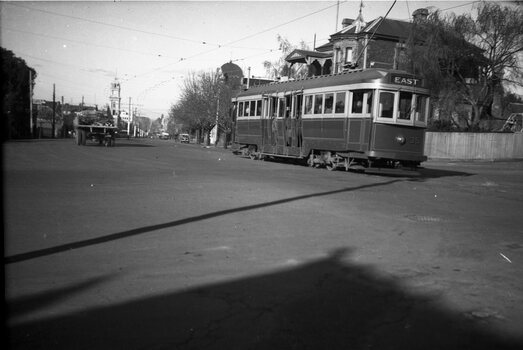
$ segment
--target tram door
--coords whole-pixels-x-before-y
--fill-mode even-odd
[[[348,145],[349,149],[364,151],[368,150],[369,141],[372,123],[372,114],[373,90],[356,90],[351,92],[351,103],[349,112],[351,117],[348,120]]]
[[[281,122],[281,131],[279,131],[278,145],[282,145],[283,154],[288,155],[289,153],[289,149],[292,145],[292,116],[291,112],[292,102],[292,95],[288,94],[279,99],[280,106],[279,115]]]
[[[273,147],[275,147],[277,143],[277,116],[278,98],[273,96],[268,96],[263,98],[263,112],[261,122],[262,148],[263,152],[273,153]]]
[[[299,151],[302,145],[302,112],[303,98],[303,94],[294,94],[292,97],[292,107],[291,130],[291,147],[293,147],[293,153],[299,156],[300,151]]]

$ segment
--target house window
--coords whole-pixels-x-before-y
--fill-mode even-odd
[[[353,58],[353,48],[351,47],[347,47],[345,50],[345,63],[351,63]]]

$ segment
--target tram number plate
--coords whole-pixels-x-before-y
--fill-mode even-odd
[[[420,144],[421,142],[421,141],[420,137],[410,136],[412,137],[408,137],[408,143],[413,144]]]

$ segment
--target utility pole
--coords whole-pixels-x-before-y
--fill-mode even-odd
[[[61,108],[60,108],[62,124],[62,138],[66,138],[67,136],[67,132],[65,127],[64,112],[64,96],[61,96]]]
[[[218,126],[219,118],[219,114],[220,98],[220,94],[218,91],[217,105],[216,116],[215,123],[216,131],[215,148],[218,144],[218,140],[219,132],[218,134],[219,129]]]
[[[55,138],[55,117],[56,109],[55,92],[55,84],[53,84],[53,101],[52,108],[53,112],[52,119],[52,133],[51,138]]]
[[[131,97],[129,97],[129,106],[128,121],[127,132],[128,138],[130,135],[130,127],[132,119],[132,115],[131,102]]]
[[[338,26],[339,12],[339,0],[337,1],[336,14],[336,18],[335,33],[339,30],[337,30]]]
[[[34,137],[33,122],[33,97],[32,78],[32,71],[33,70],[29,69],[29,95],[30,107],[29,105],[30,115],[29,117],[30,121],[30,135],[32,139]]]

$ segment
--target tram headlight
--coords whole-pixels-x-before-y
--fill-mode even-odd
[[[400,135],[399,135],[395,137],[395,140],[398,144],[403,145],[406,143],[406,138],[404,136]]]

